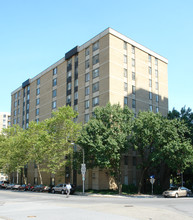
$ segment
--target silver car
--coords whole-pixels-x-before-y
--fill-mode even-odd
[[[163,192],[163,196],[166,197],[173,197],[177,198],[180,197],[187,196],[187,197],[191,195],[192,191],[191,193],[191,190],[190,190],[185,187],[172,187],[167,190]]]

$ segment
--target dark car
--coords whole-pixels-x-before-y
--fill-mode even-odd
[[[31,191],[34,187],[29,184],[27,185],[28,184],[23,184],[17,189],[20,190],[27,191]]]
[[[31,190],[34,191],[35,193],[35,191],[39,192],[43,192],[46,191],[47,186],[46,186],[42,184],[38,185],[34,186],[35,187]]]
[[[59,184],[52,188],[52,193],[57,193],[57,192],[62,194],[66,194],[66,183],[61,183],[63,184]],[[71,184],[71,187],[70,194],[74,194],[75,190],[75,185]]]

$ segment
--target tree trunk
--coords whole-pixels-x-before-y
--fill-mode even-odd
[[[165,164],[160,165],[162,166],[161,170],[160,181],[162,189],[162,191],[163,191],[169,188],[170,184],[170,180],[171,172],[170,168]]]
[[[43,184],[42,175],[41,175],[39,163],[37,166],[39,178],[40,178],[40,184]]]
[[[138,187],[138,194],[142,193],[141,192],[141,190],[143,183],[144,175],[148,168],[149,167],[145,167],[142,171],[141,176]]]

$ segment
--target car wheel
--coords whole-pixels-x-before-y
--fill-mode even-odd
[[[53,188],[52,193],[55,193],[55,190]]]
[[[61,194],[65,194],[64,189],[63,191],[62,189]]]
[[[190,197],[190,195],[191,194],[187,193],[187,197]]]
[[[179,196],[177,192],[175,195],[175,198],[178,198]]]

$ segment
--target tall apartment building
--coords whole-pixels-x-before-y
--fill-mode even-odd
[[[4,112],[0,112],[0,132],[1,132],[3,128],[7,128],[10,124],[11,122],[11,118],[10,113]]]
[[[63,58],[34,77],[23,82],[21,86],[12,92],[12,104],[11,109],[12,119],[11,124],[18,124],[25,129],[28,127],[30,121],[34,120],[38,122],[50,117],[53,110],[64,105],[69,105],[79,112],[77,122],[87,122],[92,115],[96,106],[104,106],[108,101],[112,104],[119,103],[121,106],[128,105],[136,115],[140,110],[149,110],[155,112],[159,112],[165,115],[168,113],[168,83],[167,66],[168,60],[156,53],[114,30],[110,28],[108,28],[82,45],[78,46],[67,52]],[[123,181],[126,183],[135,182],[136,176],[135,171],[130,164],[127,170]],[[100,179],[100,171],[96,173],[92,174],[89,181],[91,188],[96,188],[99,184],[98,179]]]

